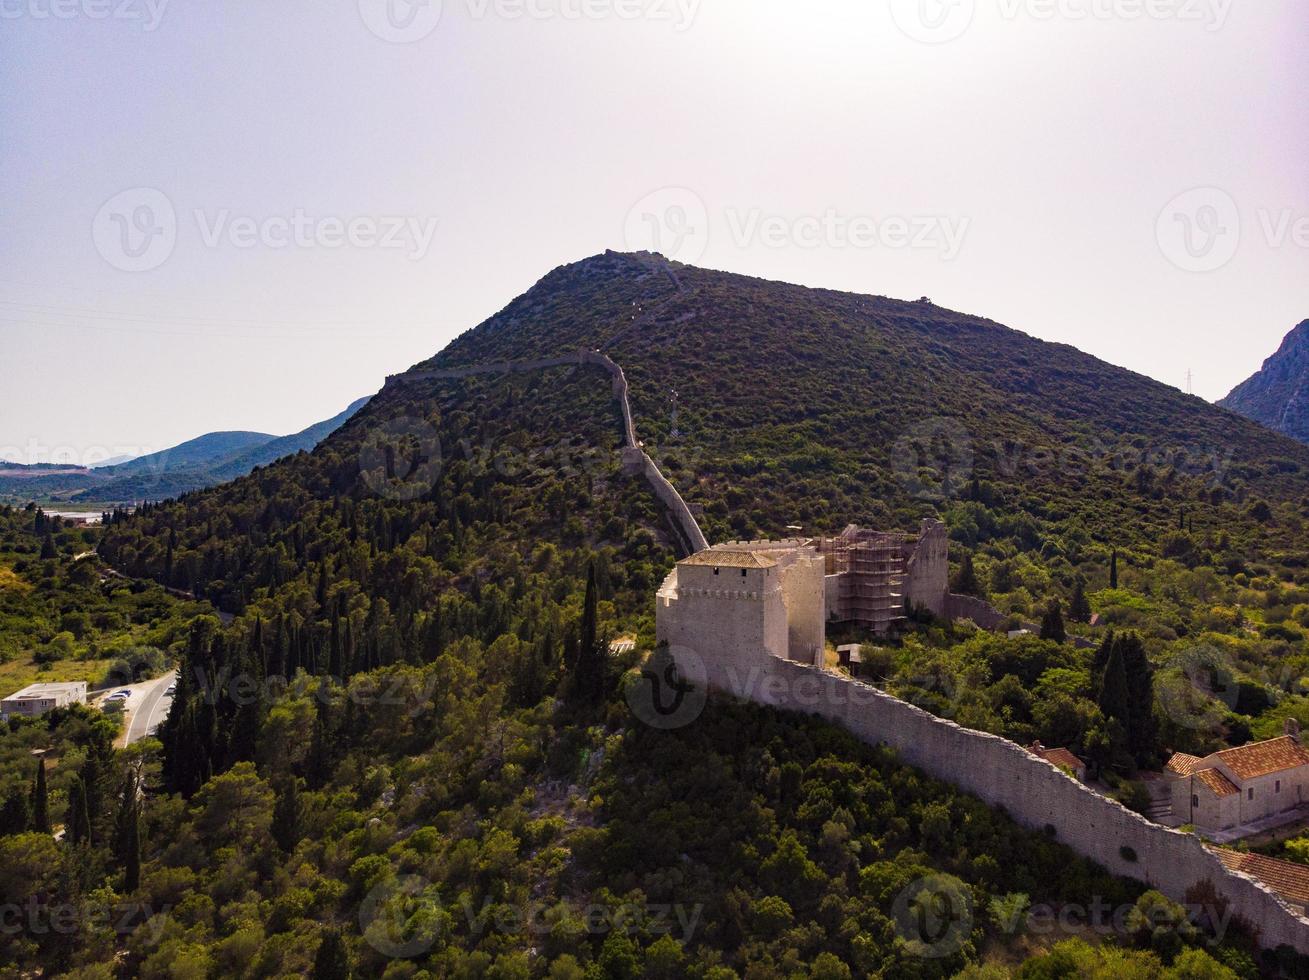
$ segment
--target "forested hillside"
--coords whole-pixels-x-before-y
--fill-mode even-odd
[[[629,669],[651,645],[653,592],[674,558],[662,511],[646,485],[620,471],[620,423],[606,373],[581,366],[459,380],[397,379],[313,453],[281,461],[236,482],[111,519],[99,551],[116,569],[195,592],[238,617],[229,629],[203,619],[191,631],[158,762],[160,791],[145,808],[141,898],[176,906],[156,944],[134,931],[125,962],[143,975],[357,975],[489,977],[795,977],[1003,975],[1026,960],[1022,975],[1234,976],[1255,974],[1249,933],[1236,926],[1216,945],[1139,887],[1106,879],[1048,840],[817,723],[715,701],[690,728],[658,733],[635,720],[623,697]],[[1228,707],[1198,739],[1231,740],[1237,709],[1248,727],[1307,705],[1272,674],[1304,653],[1303,528],[1309,449],[1183,394],[1077,353],[932,305],[808,290],[613,253],[560,269],[422,369],[604,349],[628,374],[638,435],[701,515],[710,540],[865,525],[907,529],[931,514],[950,524],[959,587],[986,595],[1019,621],[1065,602],[1072,632],[1092,635],[1081,608],[1133,633],[1123,646],[1145,677],[1191,640],[1214,641],[1262,697]],[[889,684],[976,725],[1024,739],[1052,728],[1124,786],[1159,745],[1139,746],[1092,681],[1103,665],[1059,635],[1008,643],[926,622],[871,659]],[[907,888],[939,871],[968,896],[972,914],[958,946],[926,956],[896,913]],[[1100,950],[1078,933],[1023,934],[1024,904],[1087,902],[1094,896],[1146,908]],[[632,930],[578,925],[586,908],[639,910]],[[701,909],[703,925],[662,935],[653,908]],[[609,656],[610,639],[635,636],[635,653]],[[541,922],[499,916],[504,909],[541,911]]]

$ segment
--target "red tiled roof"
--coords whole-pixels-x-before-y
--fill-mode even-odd
[[[1240,789],[1218,770],[1210,768],[1197,770],[1193,773],[1194,778],[1217,796],[1226,796],[1238,793]]]
[[[1309,866],[1303,865],[1252,853],[1245,853],[1224,849],[1214,849],[1214,852],[1228,869],[1246,874],[1262,882],[1275,892],[1290,901],[1301,906],[1309,906]]]
[[[1283,736],[1269,741],[1253,743],[1216,753],[1217,757],[1239,778],[1243,780],[1254,778],[1302,766],[1309,765],[1309,754],[1293,737]]]
[[[1037,754],[1054,765],[1071,769],[1075,771],[1084,768],[1084,763],[1066,748],[1040,749]]]
[[[1201,758],[1181,752],[1175,752],[1166,765],[1166,770],[1181,776],[1189,776],[1193,774],[1203,761]]]

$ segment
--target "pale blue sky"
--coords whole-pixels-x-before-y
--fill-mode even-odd
[[[446,0],[439,9],[383,0],[232,2],[101,0],[51,0],[0,0],[0,351],[0,458],[96,457],[157,449],[216,428],[289,432],[331,415],[495,311],[553,267],[610,248],[647,247],[657,226],[665,252],[712,267],[828,287],[935,301],[1079,348],[1180,387],[1192,368],[1197,394],[1216,399],[1253,371],[1308,310],[1309,8],[1299,0],[1150,0],[1161,18],[1133,17],[1137,0],[547,0]],[[354,243],[332,247],[351,221]]]

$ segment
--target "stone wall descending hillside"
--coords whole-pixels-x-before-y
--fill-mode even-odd
[[[734,661],[702,657],[709,687],[731,695],[775,707],[817,715],[843,726],[869,744],[894,748],[905,762],[971,793],[1030,828],[1052,830],[1059,841],[1116,874],[1139,880],[1182,903],[1216,902],[1258,934],[1260,943],[1269,949],[1285,944],[1309,956],[1309,921],[1251,877],[1229,871],[1195,836],[1159,826],[1096,792],[1007,739],[962,728],[862,682],[832,672],[776,658],[752,657]]]
[[[456,368],[424,370],[388,377],[387,385],[428,380],[458,380],[478,375],[532,372],[560,367],[589,365],[600,367],[611,376],[613,396],[619,405],[622,417],[624,443],[623,452],[624,470],[647,480],[656,496],[668,510],[682,547],[689,555],[708,548],[707,541],[697,521],[680,493],[666,478],[638,441],[630,405],[628,384],[622,368],[608,356],[598,351],[580,351],[559,357],[519,361],[502,361]]]

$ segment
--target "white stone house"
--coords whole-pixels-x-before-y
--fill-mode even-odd
[[[1201,833],[1216,833],[1251,824],[1295,809],[1309,802],[1309,753],[1301,744],[1297,735],[1289,734],[1278,738],[1219,751],[1202,758],[1183,753],[1174,753],[1166,766],[1165,775],[1170,781],[1174,818],[1185,824],[1191,824]]]
[[[0,701],[0,714],[7,718],[11,716],[38,717],[58,707],[64,707],[73,703],[86,703],[87,682],[69,682],[67,683],[38,683],[30,685],[14,693]]]

